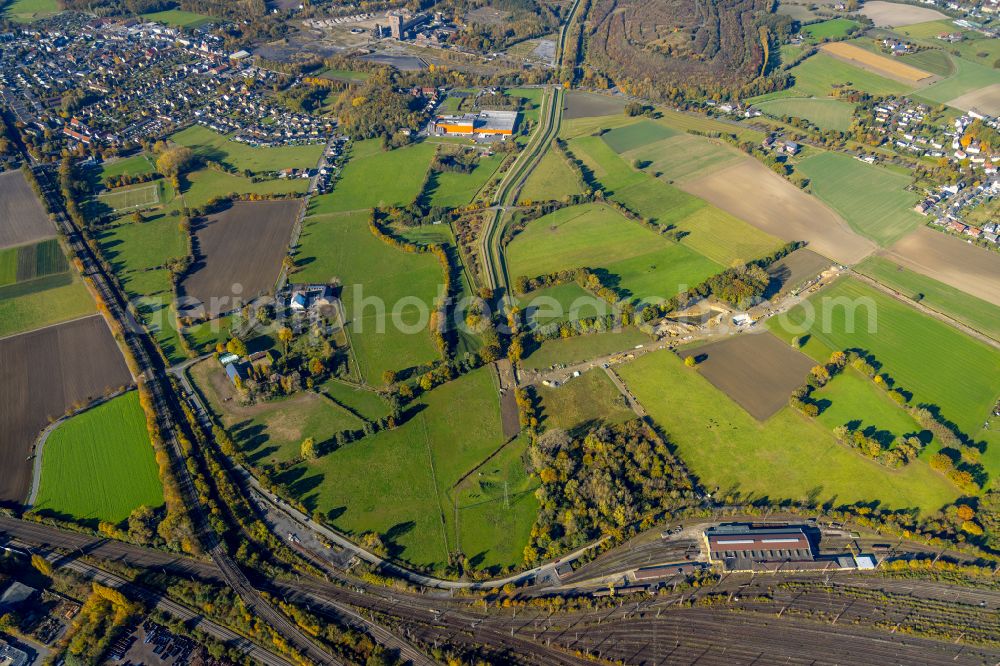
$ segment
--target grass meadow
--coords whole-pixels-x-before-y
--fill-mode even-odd
[[[92,523],[99,521],[120,522],[139,506],[159,507],[163,502],[163,491],[137,392],[132,391],[73,417],[58,426],[49,436],[44,449],[40,485],[34,509]]]
[[[701,482],[721,494],[737,491],[755,498],[806,500],[839,504],[873,500],[892,508],[916,508],[930,513],[953,501],[959,494],[955,487],[920,459],[900,470],[891,470],[836,442],[827,426],[786,406],[765,422],[759,422],[672,353],[663,351],[648,354],[617,368],[619,374],[675,446],[680,457]]]
[[[185,205],[191,208],[200,207],[213,199],[230,195],[255,193],[264,195],[271,194],[304,194],[308,188],[309,180],[300,178],[290,179],[276,179],[254,182],[244,176],[232,174],[208,168],[204,168],[184,176],[183,200]]]
[[[938,103],[946,103],[967,93],[1000,83],[1000,73],[992,67],[992,63],[984,64],[967,60],[963,58],[952,58],[956,70],[953,75],[918,91],[917,96]]]
[[[771,330],[788,341],[797,335],[809,335],[802,350],[817,360],[825,360],[832,351],[855,348],[865,350],[874,356],[899,386],[913,394],[912,404],[929,404],[939,409],[943,417],[953,422],[966,434],[974,435],[990,413],[1000,391],[1000,352],[917,310],[856,280],[844,277],[783,316],[768,320]],[[816,313],[811,324],[808,320],[809,309]]]
[[[10,19],[17,22],[28,22],[47,17],[52,15],[60,11],[59,5],[57,0],[14,0],[5,4],[0,10],[0,16]]]
[[[836,39],[848,36],[850,29],[859,25],[854,21],[843,18],[837,18],[803,26],[802,31],[813,40],[818,41],[825,39]]]
[[[912,209],[919,199],[918,194],[903,189],[912,182],[910,177],[881,167],[866,164],[849,156],[831,152],[826,152],[801,160],[797,169],[809,179],[812,192],[837,212],[857,232],[884,246],[890,245],[923,224],[925,220]]]
[[[433,184],[429,191],[429,202],[432,206],[453,207],[461,207],[473,202],[477,198],[477,194],[496,172],[503,160],[503,155],[494,155],[489,157],[481,157],[472,172],[468,174],[453,172],[436,173],[433,177]]]
[[[688,286],[695,285],[721,270],[721,266],[680,244],[669,241],[643,226],[625,218],[611,207],[601,204],[587,204],[562,209],[532,222],[507,246],[508,273],[513,277],[524,275],[529,277],[582,267],[604,270],[621,294],[631,298],[669,298]]]
[[[162,11],[142,14],[143,18],[150,21],[160,22],[173,27],[186,28],[192,28],[201,26],[216,20],[214,17],[187,11],[179,10],[166,10]]]
[[[876,256],[872,256],[856,267],[856,271],[874,279],[907,297],[965,324],[994,339],[1000,341],[1000,307],[921,274],[898,265],[889,260]]]
[[[331,193],[314,197],[310,201],[309,213],[313,215],[348,211],[365,210],[380,206],[406,205],[413,202],[419,194],[435,150],[434,144],[424,142],[389,151],[382,150],[380,138],[353,142],[349,160]]]
[[[100,168],[100,174],[99,179],[102,184],[106,179],[126,174],[133,177],[137,176],[150,174],[155,171],[155,167],[151,158],[146,153],[141,153],[133,156],[103,163]]]
[[[586,185],[581,181],[574,170],[560,153],[554,150],[549,150],[544,155],[525,183],[520,194],[520,199],[533,201],[560,200],[564,197],[581,193],[586,189]]]
[[[481,369],[439,387],[420,399],[402,426],[341,447],[318,460],[297,465],[278,478],[311,510],[320,510],[338,528],[354,535],[367,531],[378,531],[395,556],[420,566],[439,570],[461,543],[461,550],[481,563],[507,565],[519,563],[534,512],[518,510],[524,542],[508,545],[500,558],[492,549],[510,537],[508,526],[471,523],[468,533],[464,528],[466,521],[456,506],[453,486],[503,445],[496,388],[490,370]],[[516,494],[524,478],[505,479]]]
[[[789,70],[795,79],[794,85],[787,89],[752,98],[747,101],[753,104],[761,103],[769,100],[790,97],[825,97],[829,95],[834,86],[849,84],[854,88],[879,96],[890,95],[900,95],[911,91],[912,87],[866,71],[839,60],[823,53],[816,53]]]
[[[651,338],[637,329],[630,327],[616,331],[590,334],[567,338],[562,338],[545,341],[524,358],[523,365],[529,369],[544,369],[556,364],[564,364],[569,365],[597,357],[629,349],[637,345],[650,344]]]
[[[633,419],[635,416],[611,380],[601,368],[596,368],[569,380],[557,387],[538,386],[537,393],[540,404],[541,426],[545,429],[559,429],[571,431],[588,428],[596,423],[617,424]]]
[[[808,120],[821,129],[828,130],[846,131],[850,127],[854,111],[854,104],[831,98],[779,98],[759,104],[759,108],[766,114],[780,118],[787,116],[803,118]]]
[[[319,143],[303,145],[272,147],[256,147],[230,140],[229,136],[217,132],[204,126],[195,124],[168,137],[171,141],[192,148],[196,155],[204,159],[230,165],[239,171],[263,172],[278,171],[285,168],[310,169],[315,167],[325,147]]]
[[[904,409],[894,402],[868,378],[853,368],[848,368],[824,387],[813,392],[813,398],[824,406],[817,419],[831,430],[839,426],[858,421],[860,430],[874,429],[875,437],[887,446],[895,437],[912,435],[922,432],[921,428]]]
[[[385,370],[402,370],[437,358],[438,354],[424,320],[422,327],[413,307],[397,309],[396,318],[406,326],[420,329],[405,333],[393,322],[393,309],[404,299],[416,299],[425,304],[429,313],[443,278],[440,264],[432,255],[406,253],[390,246],[375,237],[368,227],[368,212],[314,215],[304,221],[297,258],[302,268],[294,277],[297,282],[325,282],[338,277],[343,285],[342,297],[349,324],[348,328],[354,353],[366,382],[378,385]],[[374,296],[386,305],[384,310],[373,304],[366,305]],[[364,301],[356,299],[359,292]]]

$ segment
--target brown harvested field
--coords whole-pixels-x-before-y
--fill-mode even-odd
[[[967,111],[974,110],[982,114],[993,116],[1000,116],[1000,83],[996,83],[981,89],[970,92],[960,96],[946,103],[950,106]]]
[[[708,381],[732,399],[757,420],[764,421],[785,406],[793,390],[804,383],[815,362],[770,333],[739,334],[721,341],[682,351],[681,357],[695,356],[699,361],[698,370]]]
[[[831,267],[831,260],[806,248],[801,248],[770,265],[767,270],[772,279],[767,297],[770,298],[776,295],[783,295],[799,287],[806,282]]]
[[[0,340],[0,471],[0,503],[21,503],[27,496],[31,479],[32,463],[28,458],[36,438],[52,417],[60,416],[76,403],[99,397],[107,389],[130,384],[132,379],[119,350],[106,323],[99,314]]]
[[[872,20],[877,27],[899,27],[949,18],[940,12],[930,8],[890,2],[882,0],[873,0],[864,3],[861,13]]]
[[[832,42],[823,45],[821,49],[827,54],[878,75],[908,84],[930,83],[935,75],[906,64],[897,59],[891,59],[846,42]]]
[[[935,230],[929,227],[921,227],[881,253],[887,258],[903,266],[994,304],[1000,306],[1000,256],[996,253],[965,242],[959,238]]]
[[[271,290],[278,275],[301,202],[298,198],[282,200],[234,203],[229,209],[211,216],[194,230],[200,258],[182,283],[182,295],[194,300],[196,310],[203,306],[206,314],[213,317],[240,307],[239,301],[248,301]]]
[[[681,188],[744,220],[758,228],[785,241],[807,241],[811,250],[841,263],[850,264],[856,263],[873,252],[876,247],[873,242],[856,234],[837,214],[817,199],[805,193],[752,158],[746,157],[733,165],[680,184]]]
[[[48,217],[40,202],[20,171],[9,171],[0,174],[0,249],[31,243],[56,236],[55,227]]]
[[[614,98],[607,95],[570,90],[566,95],[564,119],[570,119],[596,117],[621,113],[627,103],[625,99]]]

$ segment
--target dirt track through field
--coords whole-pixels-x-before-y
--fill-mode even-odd
[[[756,419],[762,421],[768,418],[785,406],[793,390],[804,383],[810,370],[815,364],[813,360],[770,333],[752,334],[747,333],[681,352],[681,357],[694,356],[700,360],[696,370],[718,389],[722,391]]]
[[[821,49],[827,54],[872,73],[908,84],[928,83],[935,77],[930,73],[911,66],[897,60],[893,60],[879,55],[855,45],[843,42],[834,42],[822,45]]]
[[[908,268],[996,305],[1000,306],[1000,254],[975,246],[960,239],[927,227],[921,227],[880,253],[885,257]]]
[[[38,199],[20,171],[8,171],[0,175],[0,248],[23,245],[56,236],[55,226],[49,219]]]
[[[89,400],[99,396],[107,389],[130,384],[132,380],[120,351],[102,317],[95,315],[0,340],[0,471],[0,503],[20,503],[26,498],[30,484],[32,464],[28,457],[35,439],[51,417],[58,417],[76,402]]]
[[[213,317],[240,307],[239,301],[247,301],[272,290],[281,266],[301,202],[298,198],[281,200],[253,202],[237,202],[221,213],[213,215],[197,227],[195,231],[200,259],[182,283],[182,294],[204,305],[206,313]]]
[[[856,263],[873,252],[876,247],[873,242],[854,233],[838,215],[818,200],[803,192],[752,158],[745,158],[736,164],[679,185],[685,190],[744,220],[762,230],[786,241],[807,241],[811,250],[841,263],[850,264]]]

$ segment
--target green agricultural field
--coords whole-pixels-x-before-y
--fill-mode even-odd
[[[7,285],[31,281],[50,276],[68,272],[69,266],[58,240],[54,239],[49,239],[37,243],[0,250],[0,287]],[[4,292],[0,291],[0,299]]]
[[[845,278],[812,296],[806,303],[791,310],[787,315],[769,319],[769,328],[787,340],[804,333],[809,336],[803,350],[817,360],[825,360],[832,351],[856,348],[868,351],[883,365],[883,369],[903,388],[913,394],[912,404],[929,404],[939,408],[943,417],[955,423],[964,433],[974,436],[992,409],[1000,392],[1000,352],[917,310],[856,280]],[[810,324],[807,317],[810,310],[815,313]]]
[[[602,135],[602,139],[616,152],[620,154],[678,135],[676,131],[662,124],[649,120],[642,120],[633,124],[612,130]]]
[[[810,179],[810,189],[845,219],[852,229],[884,246],[890,245],[923,224],[925,220],[911,208],[919,201],[919,194],[903,190],[911,183],[911,178],[884,168],[866,164],[849,156],[832,152],[825,152],[802,160],[798,165],[798,171]]]
[[[586,188],[579,178],[574,169],[560,153],[553,149],[546,152],[525,183],[520,194],[520,199],[532,201],[560,200],[567,196],[582,193]]]
[[[758,107],[766,114],[780,118],[787,116],[797,117],[806,119],[821,129],[828,130],[846,131],[850,127],[853,117],[855,105],[840,100],[828,98],[787,98],[773,100],[759,104]]]
[[[713,206],[707,205],[677,223],[678,228],[687,233],[680,242],[720,265],[725,267],[759,258],[771,253],[784,245],[783,241]]]
[[[992,67],[992,63],[986,65],[960,58],[952,58],[956,68],[956,74],[920,90],[918,97],[934,102],[946,103],[967,93],[1000,83],[1000,72]]]
[[[947,19],[941,19],[932,21],[893,28],[894,31],[915,39],[926,40],[932,40],[931,43],[944,44],[933,38],[942,33],[962,32],[958,27],[953,24],[951,20]]]
[[[132,391],[73,417],[58,426],[49,436],[44,447],[40,485],[34,508],[39,511],[94,524],[100,521],[119,523],[140,506],[158,507],[163,504],[163,491],[138,394]]]
[[[888,397],[887,393],[875,386],[874,382],[854,369],[849,367],[824,387],[813,393],[813,399],[824,407],[817,419],[830,429],[853,422],[860,422],[860,430],[874,428],[875,436],[886,446],[897,437],[915,435],[923,430],[906,411]]]
[[[587,204],[562,209],[532,222],[507,247],[508,272],[513,277],[524,275],[530,277],[582,267],[606,270],[610,275],[620,293],[635,299],[669,298],[687,286],[696,285],[723,268],[680,244],[670,242],[640,224],[628,220],[612,208],[602,204]]]
[[[0,8],[0,16],[19,22],[28,22],[47,17],[59,12],[60,10],[57,0],[13,0]]]
[[[521,101],[521,119],[518,124],[519,128],[524,122],[537,123],[540,117],[543,90],[539,88],[513,88],[505,91],[508,96]]]
[[[170,26],[182,28],[195,28],[217,20],[213,17],[188,11],[178,10],[166,10],[162,11],[142,14],[143,18],[152,21],[163,23]]]
[[[612,309],[610,305],[584,289],[575,282],[568,283],[540,289],[518,297],[518,304],[522,309],[529,326],[540,327],[557,322],[576,321],[608,314]]]
[[[427,329],[426,318],[420,326],[420,317],[413,303],[413,298],[425,305],[429,313],[443,278],[440,265],[433,255],[407,253],[392,247],[375,237],[368,227],[368,212],[311,216],[304,222],[297,259],[303,267],[296,275],[296,279],[305,282],[326,282],[336,277],[343,283],[342,299],[350,324],[348,328],[354,353],[363,376],[368,383],[381,384],[384,370],[402,370],[438,358],[438,353]]]
[[[99,180],[102,185],[109,178],[116,177],[125,174],[133,177],[150,174],[155,171],[155,167],[150,157],[143,153],[134,156],[103,163],[100,168],[100,173]]]
[[[347,211],[366,210],[378,206],[408,205],[418,196],[435,151],[434,145],[424,142],[389,151],[382,151],[380,139],[370,139],[352,143],[350,158],[341,175],[334,185],[332,193],[313,197],[310,202],[309,213],[313,215]]]
[[[97,236],[103,257],[111,263],[116,273],[121,276],[131,272],[142,271],[163,266],[169,259],[182,257],[187,254],[186,238],[179,225],[179,218],[163,217],[158,219],[141,223],[124,222],[101,231]]]
[[[308,179],[277,179],[255,182],[242,176],[225,173],[208,167],[183,176],[186,183],[182,194],[184,205],[190,208],[196,208],[202,206],[212,199],[237,194],[303,194],[308,190]]]
[[[456,526],[452,487],[503,445],[496,388],[490,371],[484,368],[441,386],[419,399],[419,407],[404,425],[344,446],[313,462],[299,464],[277,478],[311,510],[319,510],[339,529],[354,535],[367,531],[378,531],[394,556],[417,565],[439,570],[461,540],[463,551],[471,557],[479,555],[489,560],[493,544],[484,539],[484,526],[473,524],[471,535],[465,535],[462,517]],[[519,563],[524,543],[510,550],[508,565]],[[511,492],[528,491],[513,487]]]
[[[461,207],[473,202],[480,191],[498,169],[503,160],[502,155],[496,155],[489,157],[481,157],[472,172],[468,174],[452,172],[435,173],[430,191],[430,202],[431,206],[454,207]]]
[[[803,26],[801,31],[815,41],[821,41],[825,39],[837,39],[849,36],[851,28],[855,28],[859,25],[854,21],[842,18],[836,18],[820,22]]]
[[[1000,341],[1000,307],[965,293],[955,288],[900,266],[884,258],[873,256],[856,266],[855,270],[870,277],[902,294],[975,329],[982,333]]]
[[[912,87],[868,72],[836,59],[823,53],[818,53],[809,57],[791,69],[789,73],[795,77],[795,84],[787,89],[749,99],[748,102],[755,104],[774,99],[790,97],[825,97],[829,95],[834,86],[849,84],[854,88],[868,92],[874,95],[900,95],[911,91]]]
[[[228,136],[221,134],[201,125],[193,125],[170,136],[170,140],[193,149],[196,155],[204,159],[230,165],[239,171],[264,172],[280,171],[285,168],[308,169],[315,168],[324,149],[323,145],[319,143],[304,145],[272,147],[255,147],[230,140]]]
[[[949,76],[955,73],[957,68],[949,54],[942,50],[936,49],[927,49],[911,54],[902,56],[898,59],[906,64],[940,76]],[[999,45],[1000,40],[996,40]]]
[[[569,380],[557,387],[538,386],[536,390],[540,403],[541,426],[545,429],[561,429],[570,431],[587,428],[598,423],[613,425],[636,418],[624,398],[602,368],[597,368]]]
[[[957,489],[920,459],[900,470],[891,470],[836,442],[827,426],[786,407],[764,422],[759,422],[672,353],[663,351],[645,355],[616,370],[675,447],[680,457],[701,482],[721,496],[734,490],[755,499],[831,501],[837,505],[863,501],[878,501],[891,508],[915,507],[924,512],[934,512],[960,495]]]
[[[720,142],[689,134],[680,134],[667,139],[642,145],[620,155],[630,164],[637,164],[645,172],[670,181],[687,181],[737,162],[741,159],[740,153]]]
[[[545,341],[524,358],[523,364],[526,368],[536,370],[548,368],[555,364],[571,365],[601,356],[630,350],[636,346],[650,344],[651,338],[637,329],[630,327],[618,331],[591,334]]]
[[[74,273],[68,281],[62,276],[57,275],[55,282],[46,282],[46,286],[53,285],[45,290],[28,289],[26,294],[19,290],[18,295],[12,295],[11,288],[18,285],[5,287],[6,296],[0,302],[0,337],[11,335],[70,320],[94,313],[96,308],[92,297],[84,284]],[[42,278],[47,281],[51,278]]]
[[[508,444],[495,456],[487,461],[450,493],[458,507],[459,532],[458,545],[469,557],[473,566],[494,571],[522,562],[524,547],[530,539],[530,530],[536,519],[540,507],[534,493],[538,486],[537,478],[527,474],[524,459],[528,441],[527,436],[521,436]]]
[[[390,411],[388,403],[375,391],[363,388],[357,388],[335,379],[330,379],[321,386],[320,390],[334,400],[366,419],[374,421],[389,415]]]

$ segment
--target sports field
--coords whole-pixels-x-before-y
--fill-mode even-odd
[[[152,182],[117,188],[100,193],[97,198],[100,203],[112,209],[116,212],[123,212],[155,206],[165,201],[164,192],[165,181],[157,180]]]
[[[355,535],[368,530],[379,532],[393,555],[423,567],[440,568],[459,542],[469,558],[497,559],[491,552],[496,541],[505,538],[503,526],[492,528],[473,522],[467,535],[461,514],[457,526],[452,487],[502,445],[498,396],[490,371],[484,368],[441,386],[421,399],[411,418],[402,426],[344,446],[313,462],[297,465],[278,478],[312,510],[320,510],[338,528]],[[526,541],[506,549],[504,564],[517,564]],[[528,490],[517,487],[517,478],[509,489],[515,501]],[[534,512],[527,512],[519,531],[525,533],[534,519]]]
[[[216,20],[212,17],[192,12],[180,10],[166,10],[162,11],[142,14],[143,18],[152,21],[163,23],[170,26],[184,28],[192,28],[201,26]]]
[[[876,166],[866,164],[849,156],[832,152],[825,152],[800,161],[798,168],[801,173],[810,179],[810,187],[815,194],[832,208],[857,232],[884,246],[890,245],[923,224],[924,218],[911,209],[921,197],[916,193],[904,190],[910,183],[911,178]]]
[[[91,523],[102,521],[118,523],[140,506],[159,507],[163,502],[163,491],[137,392],[131,391],[69,419],[50,433],[44,449],[40,487],[35,505],[36,510]]]
[[[789,71],[795,78],[795,84],[787,89],[752,98],[748,102],[755,104],[769,100],[788,97],[828,97],[835,86],[849,85],[854,88],[868,92],[874,95],[899,95],[908,92],[914,86],[904,84],[864,70],[822,53],[817,53],[801,62]]]
[[[623,217],[620,213],[603,204],[586,204],[562,209],[532,222],[507,247],[508,272],[513,277],[522,275],[532,277],[554,272],[584,267],[606,270],[621,295],[634,299],[668,298],[720,271],[722,267],[682,245],[665,240],[652,231]]]
[[[543,429],[584,430],[601,423],[609,425],[622,423],[636,417],[624,398],[602,368],[596,368],[571,379],[556,387],[537,386],[536,392],[540,401],[540,422]]]
[[[295,279],[302,282],[326,282],[338,277],[343,285],[342,298],[348,320],[351,342],[363,376],[368,383],[380,384],[384,370],[402,370],[437,358],[438,354],[427,329],[427,319],[421,317],[414,303],[423,303],[427,316],[443,279],[440,263],[432,255],[407,253],[389,246],[374,236],[368,228],[368,212],[309,216],[304,222],[297,259],[302,266]]]
[[[349,160],[331,193],[311,198],[309,214],[320,214],[348,211],[365,210],[378,206],[406,205],[413,202],[417,197],[435,151],[435,145],[425,142],[389,151],[382,151],[381,139],[371,139],[352,143]]]
[[[850,127],[854,111],[854,105],[840,100],[829,98],[780,98],[758,104],[759,108],[766,114],[780,118],[788,116],[803,118],[808,120],[821,129],[829,130],[845,131]]]
[[[317,143],[304,145],[273,147],[254,147],[243,143],[232,141],[226,136],[201,125],[193,125],[170,136],[170,140],[191,148],[200,158],[230,165],[239,171],[264,172],[278,171],[285,168],[310,169],[315,167],[324,149],[324,145]]]
[[[891,470],[836,442],[827,426],[785,406],[767,421],[759,422],[672,353],[663,351],[645,355],[618,368],[619,374],[677,449],[677,454],[702,483],[720,495],[736,491],[754,499],[830,501],[837,505],[861,501],[880,501],[884,506],[896,508],[914,507],[932,513],[959,496],[953,485],[920,460],[901,470]]]
[[[857,266],[855,270],[874,279],[907,297],[963,323],[1000,342],[1000,307],[909,269],[883,257],[873,256]]]
[[[862,349],[873,355],[900,386],[913,394],[912,404],[928,404],[940,409],[942,415],[968,434],[976,433],[990,412],[1000,392],[1000,352],[917,310],[856,280],[844,277],[788,313],[768,320],[769,328],[785,340],[802,335],[809,336],[802,350],[817,360],[826,360],[833,350]]]

